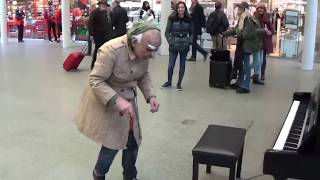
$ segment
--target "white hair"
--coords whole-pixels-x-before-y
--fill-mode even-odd
[[[131,39],[132,43],[136,43],[134,42],[138,43],[141,43],[143,37],[143,33],[141,33],[137,35],[133,35]]]

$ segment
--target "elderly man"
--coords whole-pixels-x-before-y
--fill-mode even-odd
[[[123,150],[122,155],[123,176],[125,180],[135,180],[137,173],[135,165],[139,146],[141,143],[141,132],[136,100],[136,86],[140,89],[143,94],[146,101],[151,107],[151,112],[157,112],[160,107],[152,88],[150,75],[148,69],[148,59],[152,58],[157,50],[161,43],[161,39],[160,30],[155,26],[151,24],[137,23],[129,30],[127,35],[121,36],[106,43],[98,50],[97,61],[89,77],[89,82],[81,101],[80,108],[75,119],[79,129],[83,134],[102,145],[93,173],[94,180],[104,180],[107,173],[115,156],[119,150]]]

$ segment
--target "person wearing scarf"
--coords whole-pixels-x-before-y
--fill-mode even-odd
[[[237,93],[250,93],[251,70],[250,59],[250,55],[255,53],[262,48],[262,42],[261,35],[266,34],[267,30],[261,28],[259,23],[249,12],[249,4],[246,2],[241,2],[238,6],[239,16],[237,26],[231,30],[226,32],[222,33],[223,36],[237,35],[237,38],[241,40],[241,42],[237,42],[237,47],[242,48],[242,59],[243,71],[239,75],[238,81],[235,88]]]
[[[87,86],[81,100],[79,109],[75,117],[75,121],[79,131],[102,146],[93,172],[93,180],[105,180],[105,176],[108,172],[111,165],[117,153],[122,149],[122,156],[123,176],[124,180],[136,180],[137,176],[137,169],[135,165],[142,138],[140,123],[137,104],[137,88],[139,88],[148,104],[150,104],[150,111],[153,113],[158,111],[159,105],[153,88],[149,71],[149,59],[153,57],[161,43],[161,34],[159,29],[155,26],[151,24],[137,23],[129,30],[127,34],[109,41],[102,45],[99,49],[97,55],[97,60],[89,78]]]

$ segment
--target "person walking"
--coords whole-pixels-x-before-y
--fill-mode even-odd
[[[112,28],[111,15],[109,7],[108,2],[107,0],[101,0],[97,3],[99,7],[92,11],[89,17],[89,21],[88,23],[90,38],[94,40],[95,46],[95,47],[92,59],[91,68],[92,70],[97,57],[97,52],[100,47],[106,42],[110,40],[112,37]]]
[[[162,86],[162,88],[167,88],[172,86],[172,78],[176,60],[178,55],[180,55],[179,77],[178,82],[176,88],[179,91],[183,90],[181,85],[185,71],[185,64],[187,55],[189,51],[189,47],[192,43],[193,37],[193,28],[191,16],[189,14],[185,3],[180,1],[176,5],[174,10],[168,18],[167,27],[166,26],[165,36],[169,44],[169,58],[168,73],[168,77],[167,81]]]
[[[207,58],[208,54],[208,52],[206,51],[199,45],[197,43],[198,38],[202,39],[201,38],[202,32],[202,28],[204,28],[206,23],[203,7],[199,4],[198,0],[191,0],[192,3],[190,9],[192,20],[193,25],[194,29],[194,33],[192,47],[192,53],[191,58],[188,59],[188,61],[196,61],[197,51],[199,51],[204,57],[204,62]]]
[[[25,14],[23,10],[22,11],[22,7],[19,7],[16,11],[15,21],[18,31],[18,42],[24,42],[23,38],[24,30],[24,22]]]
[[[114,38],[122,36],[126,34],[127,30],[126,24],[129,20],[126,9],[120,6],[120,2],[119,0],[115,0],[113,3],[112,19],[113,32],[114,32],[113,36]]]
[[[227,49],[227,42],[226,38],[221,37],[218,35],[225,31],[228,29],[229,25],[229,23],[226,14],[223,12],[222,7],[222,3],[218,1],[218,2],[215,3],[215,11],[210,14],[207,21],[206,25],[206,29],[208,33],[210,33],[212,40],[212,49]]]
[[[123,180],[136,180],[137,176],[137,169],[135,165],[142,136],[137,104],[137,86],[140,89],[146,101],[150,106],[152,113],[157,112],[160,106],[154,92],[148,67],[149,59],[153,57],[161,44],[161,34],[159,29],[152,24],[138,23],[131,28],[126,35],[113,39],[100,47],[96,63],[89,77],[89,81],[81,100],[80,106],[75,117],[75,121],[78,128],[83,134],[101,145],[101,149],[99,153],[97,161],[93,171],[93,180],[105,180],[105,176],[109,171],[109,169],[118,151],[122,150]]]

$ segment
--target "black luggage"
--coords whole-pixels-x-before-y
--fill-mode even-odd
[[[228,61],[210,61],[210,66],[209,83],[210,87],[215,87],[226,88],[229,86],[230,82],[230,75],[232,67],[232,64],[230,60]]]
[[[215,61],[230,61],[230,52],[229,50],[219,49],[212,49],[211,51],[211,55],[210,60]]]

